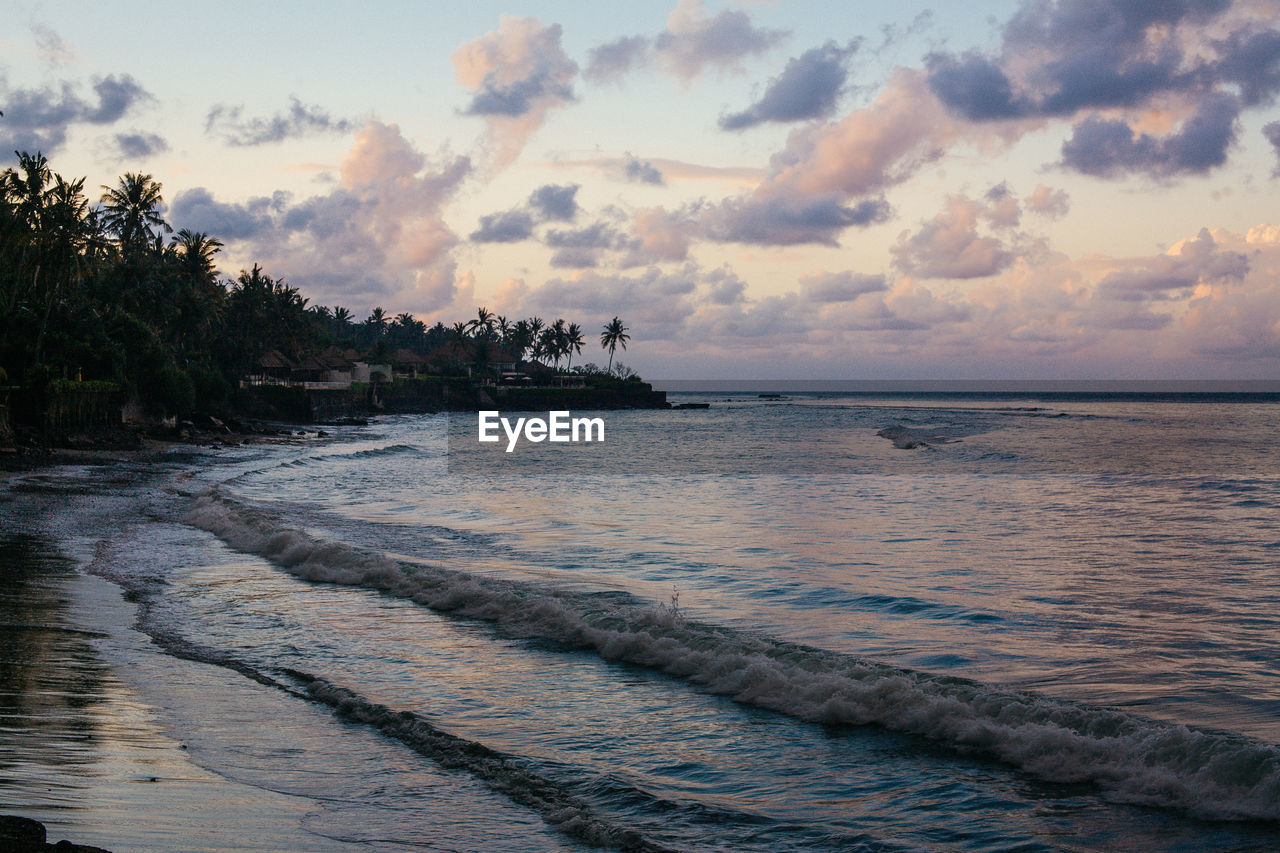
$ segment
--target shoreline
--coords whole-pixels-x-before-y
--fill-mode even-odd
[[[34,824],[43,825],[47,838],[74,839],[74,845],[14,847],[0,834],[0,848],[7,850],[135,851],[169,853],[176,850],[295,849],[332,851],[358,848],[306,830],[307,818],[323,809],[316,801],[234,778],[202,758],[199,745],[190,741],[212,720],[178,716],[168,697],[183,694],[188,709],[199,704],[192,696],[226,697],[231,709],[260,699],[239,699],[256,688],[236,673],[172,656],[141,630],[146,596],[94,566],[117,527],[172,492],[179,479],[185,484],[219,467],[219,453],[187,443],[148,440],[138,449],[105,451],[63,450],[0,463],[0,503],[6,516],[0,531],[0,556],[6,567],[0,582],[0,671],[7,673],[0,691],[0,711],[7,720],[3,745],[7,768],[0,781],[0,815],[25,818],[26,838],[34,838]]]

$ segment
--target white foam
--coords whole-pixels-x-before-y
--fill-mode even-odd
[[[923,737],[1000,760],[1047,781],[1094,784],[1125,802],[1182,809],[1202,818],[1280,820],[1280,747],[1235,735],[1152,721],[1123,712],[1083,706],[1043,696],[907,670],[720,627],[686,622],[661,607],[627,603],[441,568],[403,563],[343,543],[320,541],[262,512],[214,491],[197,498],[186,521],[215,534],[237,549],[263,556],[306,580],[362,586],[405,598],[437,610],[491,622],[505,635],[542,638],[593,649],[604,658],[653,667],[742,702],[811,721],[832,724],[873,724]]]

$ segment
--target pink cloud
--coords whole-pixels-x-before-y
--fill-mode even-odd
[[[561,27],[557,24],[545,27],[534,18],[522,18],[504,14],[500,18],[499,28],[461,46],[452,56],[456,80],[474,93],[466,112],[484,118],[489,127],[493,164],[500,168],[514,162],[532,136],[542,125],[551,111],[574,101],[572,85],[579,68],[565,53],[561,44]]]
[[[926,278],[968,279],[993,275],[1009,265],[1014,256],[997,237],[979,235],[978,228],[980,215],[990,215],[991,209],[979,202],[953,195],[947,201],[944,211],[926,223],[914,234],[904,231],[891,251],[900,270]],[[1009,199],[1001,199],[997,205]]]

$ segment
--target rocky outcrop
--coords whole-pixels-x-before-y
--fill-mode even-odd
[[[59,851],[59,853],[110,853],[102,848],[76,844],[63,839],[55,844],[48,843],[46,827],[38,821],[20,816],[5,815],[0,817],[0,849],[12,853],[44,853],[48,851]]]

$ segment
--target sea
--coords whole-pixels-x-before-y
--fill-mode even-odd
[[[1016,388],[741,386],[672,389],[673,410],[600,412],[604,441],[478,444],[476,413],[382,416],[363,426],[313,428],[270,444],[173,450],[157,459],[85,463],[12,475],[0,485],[0,811],[44,820],[51,835],[118,851],[584,851],[1277,851],[1280,843],[1280,395],[1274,391],[1054,386]]]

